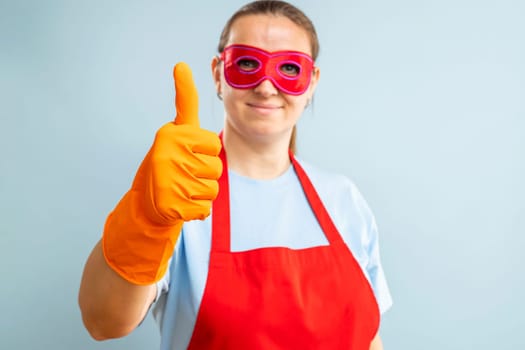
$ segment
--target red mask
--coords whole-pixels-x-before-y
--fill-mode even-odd
[[[224,49],[220,57],[224,64],[224,73],[227,83],[234,88],[245,89],[253,88],[266,79],[270,80],[277,89],[287,94],[294,95],[301,95],[308,89],[311,79],[314,66],[312,58],[308,55],[304,53],[295,51],[281,51],[269,52],[255,47],[244,45],[230,45]]]

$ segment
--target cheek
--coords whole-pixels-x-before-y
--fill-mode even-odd
[[[223,94],[222,92],[224,110],[228,116],[233,116],[233,117],[241,115],[242,113],[244,103],[247,99],[246,95],[249,93],[249,90],[244,90],[232,88],[232,87],[226,84],[222,87]]]
[[[305,93],[304,95],[298,96],[291,96],[286,100],[288,100],[288,104],[294,111],[294,113],[301,114],[304,110],[307,104],[308,100],[307,96]]]
[[[224,74],[225,73],[221,73],[221,77],[220,81],[221,87],[221,91],[223,92],[223,96],[230,96],[235,98],[239,97],[238,91],[240,90],[238,89],[236,89],[230,86],[225,79]]]
[[[235,102],[241,101],[248,90],[243,90],[234,88],[229,85],[225,82],[223,82],[222,89],[223,93],[223,97],[225,101],[229,101],[232,104],[237,103]]]

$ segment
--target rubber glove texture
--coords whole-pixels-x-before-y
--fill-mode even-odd
[[[176,95],[175,102],[177,114],[175,120],[164,125],[157,132],[152,146],[138,169],[131,187],[107,218],[102,239],[104,255],[108,265],[122,277],[132,283],[140,285],[152,284],[161,279],[165,273],[184,222],[197,219],[205,219],[210,213],[211,205],[218,192],[218,179],[222,172],[222,164],[218,155],[222,145],[217,134],[200,128],[198,116],[198,94],[192,78],[191,69],[184,63],[178,63],[173,70]]]

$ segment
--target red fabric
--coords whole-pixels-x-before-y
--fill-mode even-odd
[[[229,45],[221,54],[221,59],[224,63],[224,76],[229,85],[236,88],[245,89],[253,88],[260,84],[264,80],[268,79],[280,90],[288,94],[295,95],[301,95],[309,88],[312,75],[312,71],[314,67],[312,58],[305,53],[294,51],[283,51],[269,52],[259,48],[246,45]]]
[[[189,349],[326,349],[369,350],[370,344],[378,329],[380,316],[377,304],[371,288],[360,267],[343,241],[307,176],[291,154],[293,165],[312,208],[330,244],[329,245],[296,250],[279,247],[263,248],[240,252],[230,252],[229,192],[225,150],[220,153],[225,168],[219,181],[219,194],[213,205],[212,242],[208,278]]]

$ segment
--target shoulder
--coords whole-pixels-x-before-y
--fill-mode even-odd
[[[360,215],[367,217],[372,215],[369,207],[362,194],[352,179],[343,174],[323,169],[312,164],[300,158],[297,158],[298,163],[302,166],[319,195],[324,203],[331,212],[330,207],[337,205],[338,207],[342,206],[348,210],[354,211],[358,211]]]
[[[357,260],[365,271],[369,261],[369,247],[377,232],[375,217],[367,202],[356,185],[349,177],[342,174],[324,170],[320,168],[302,160],[298,160],[308,176],[337,229]]]

